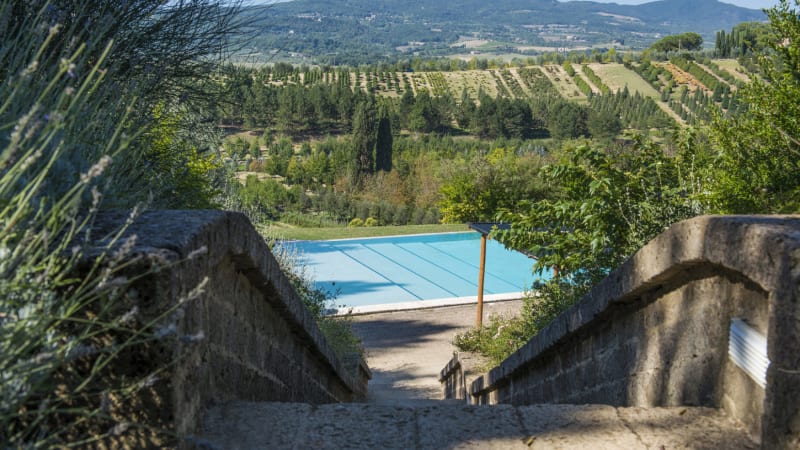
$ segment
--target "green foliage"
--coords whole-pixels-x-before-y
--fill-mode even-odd
[[[385,112],[380,118],[378,124],[375,153],[375,169],[378,171],[390,172],[392,169],[392,160],[393,140],[391,122],[387,112]]]
[[[472,130],[480,136],[486,138],[508,138],[523,139],[541,136],[546,133],[542,121],[534,119],[530,105],[525,101],[519,99],[499,98],[495,99],[485,94],[479,94],[480,107],[468,106],[473,102],[469,99],[466,105],[462,103],[460,111],[465,114],[467,109],[472,112],[471,117],[466,118],[465,122],[470,123]]]
[[[596,75],[592,69],[587,65],[582,65],[582,71],[597,88],[604,94],[610,94],[610,89],[605,84],[600,77]]]
[[[376,113],[376,108],[374,102],[363,102],[358,104],[353,121],[353,126],[352,143],[354,148],[355,164],[355,176],[357,180],[357,184],[360,185],[365,176],[374,173],[375,166],[374,161],[375,147],[377,140],[377,123],[375,119]]]
[[[622,123],[617,115],[607,111],[590,110],[587,120],[587,127],[588,131],[593,137],[609,139],[617,135],[622,130]]]
[[[708,90],[716,90],[722,83],[718,79],[698,65],[684,56],[676,57],[670,59],[671,62],[683,70],[689,73],[704,85]]]
[[[653,44],[650,48],[656,51],[663,52],[688,51],[700,50],[702,47],[703,39],[699,34],[692,32],[685,33],[666,36]]]
[[[245,209],[250,210],[256,210],[265,216],[273,219],[277,218],[286,206],[298,203],[302,194],[296,189],[288,189],[282,184],[275,179],[269,178],[260,181],[256,175],[249,175],[246,179],[244,185],[236,185],[236,194]]]
[[[361,227],[365,226],[365,225],[364,221],[360,218],[354,218],[348,223],[348,227],[354,228],[355,227]]]
[[[623,127],[637,129],[659,128],[664,129],[670,129],[676,126],[675,121],[665,113],[651,98],[645,97],[638,93],[630,94],[626,88],[616,93],[603,95],[593,95],[588,98],[590,107],[587,119],[587,129],[592,136],[599,137],[614,135]]]
[[[474,328],[455,336],[453,343],[459,350],[478,353],[488,358],[490,367],[497,365],[526,343],[548,325],[562,312],[571,306],[587,292],[589,285],[570,282],[563,278],[556,278],[543,285],[537,286],[535,291],[526,292],[520,314],[514,317],[490,316],[489,323],[479,328]]]
[[[717,32],[715,42],[715,51],[718,57],[729,58],[746,57],[757,53],[761,53],[770,48],[770,43],[774,38],[770,25],[762,22],[746,22],[735,25],[729,34],[722,30]]]
[[[586,120],[588,112],[586,108],[575,103],[565,101],[553,104],[549,112],[549,118],[547,124],[551,137],[558,139],[569,139],[587,136]]]
[[[573,78],[577,87],[583,94],[587,96],[592,95],[593,92],[591,87],[581,76],[574,72],[573,68]]]
[[[524,321],[516,317],[509,318],[495,315],[491,315],[487,324],[479,328],[473,328],[454,336],[453,345],[461,351],[477,353],[489,359],[488,366],[482,369],[488,370],[498,364],[523,345],[530,339],[530,333]]]
[[[460,223],[472,221],[490,221],[499,209],[514,209],[522,199],[534,200],[547,197],[551,190],[537,177],[537,172],[542,163],[542,158],[537,155],[527,155],[519,158],[507,149],[497,147],[483,157],[478,157],[468,160],[453,160],[446,167],[445,182],[440,186],[441,198],[439,205],[443,223]]]
[[[496,238],[508,247],[529,252],[537,256],[535,270],[558,269],[562,275],[578,280],[584,278],[596,281],[672,223],[694,215],[698,212],[687,193],[687,187],[681,176],[681,159],[666,156],[660,146],[639,139],[632,148],[615,155],[587,146],[582,146],[568,150],[560,163],[545,167],[543,173],[546,181],[560,187],[562,196],[534,202],[522,202],[517,212],[503,212],[497,218],[512,224],[511,230],[498,232]]]
[[[150,196],[167,196],[183,189],[182,181],[188,190],[207,185],[196,180],[212,169],[177,124],[181,108],[158,108],[187,93],[191,78],[208,65],[195,57],[208,55],[209,45],[218,44],[225,13],[209,1],[165,5],[159,1],[0,1],[0,170],[0,442],[8,448],[122,447],[134,442],[141,446],[175,446],[175,437],[158,418],[136,413],[145,398],[158,395],[158,379],[174,360],[163,349],[175,347],[175,325],[185,303],[199,296],[202,285],[171,308],[140,310],[138,294],[130,284],[143,274],[131,271],[133,239],[121,240],[123,229],[101,237],[91,235],[91,224],[98,209],[104,206],[129,206]],[[147,370],[127,366],[129,361],[152,360]],[[202,190],[191,202],[208,200],[213,192]],[[202,338],[200,334],[180,337],[188,344]],[[156,178],[164,182],[163,186],[149,184]],[[156,204],[179,200],[159,198]],[[174,147],[180,158],[167,151]]]
[[[205,192],[191,193],[180,190],[196,187],[198,183],[185,183],[180,179],[187,175],[184,164],[199,154],[202,159],[215,147],[213,131],[195,113],[209,96],[197,94],[206,90],[207,75],[215,66],[214,52],[224,47],[226,33],[232,30],[236,8],[221,8],[218,0],[194,0],[177,4],[148,0],[127,1],[45,0],[16,1],[6,0],[0,4],[4,12],[0,32],[4,46],[1,55],[8,72],[0,72],[0,80],[13,83],[22,70],[29,70],[32,82],[21,87],[30,91],[45,87],[40,85],[56,69],[63,65],[67,67],[68,77],[73,78],[72,89],[78,89],[77,80],[88,73],[76,71],[78,60],[105,61],[102,74],[105,82],[97,86],[93,96],[108,100],[108,120],[85,122],[83,129],[68,138],[70,147],[60,159],[61,178],[51,180],[47,188],[53,193],[67,191],[82,173],[105,154],[103,136],[122,121],[139,132],[129,143],[122,156],[110,167],[102,189],[105,195],[105,207],[131,207],[144,200],[155,206],[185,206],[178,201],[208,197]],[[165,132],[160,119],[181,122],[180,133],[174,136],[175,152],[169,155],[151,151],[152,135]],[[35,27],[54,30],[55,34],[39,54],[30,54],[26,44]],[[124,107],[116,100],[122,96],[130,100]],[[55,109],[52,114],[64,114]]]
[[[800,116],[800,21],[797,10],[789,7],[789,2],[784,0],[779,6],[767,11],[775,38],[771,43],[772,52],[760,56],[759,63],[766,80],[757,78],[739,91],[740,99],[748,107],[741,113],[729,118],[717,116],[712,123],[712,134],[717,155],[713,165],[712,181],[707,188],[713,209],[725,213],[783,213],[800,211],[800,129],[796,118]]]
[[[511,230],[493,232],[494,237],[508,247],[529,252],[537,256],[534,271],[556,270],[559,274],[526,295],[521,314],[511,319],[492,318],[488,325],[457,336],[454,343],[462,350],[481,353],[497,364],[547,326],[557,316],[576,302],[614,267],[672,223],[695,215],[699,210],[687,193],[680,170],[686,164],[681,157],[668,157],[654,144],[638,140],[632,149],[614,155],[586,146],[569,149],[559,163],[543,168],[544,180],[560,187],[560,195],[536,202],[522,202],[518,212],[503,212],[496,218],[511,223]]]
[[[565,61],[562,65],[562,66],[569,76],[574,77],[575,77],[576,73],[571,63]]]
[[[156,106],[152,116],[153,121],[141,139],[145,151],[144,156],[148,168],[161,176],[148,178],[146,183],[139,183],[146,192],[138,192],[130,186],[114,199],[114,204],[127,204],[136,200],[146,198],[154,193],[160,193],[165,196],[157,202],[160,208],[174,208],[207,209],[215,206],[214,198],[220,193],[214,183],[215,178],[222,166],[220,159],[214,152],[200,152],[197,147],[198,142],[194,139],[180,135],[188,124],[182,121],[181,113],[170,111],[162,104]]]
[[[449,122],[450,112],[446,105],[446,99],[441,97],[432,97],[426,90],[422,90],[415,98],[412,106],[407,118],[408,124],[408,128],[414,131],[427,132],[431,132],[446,126]]]

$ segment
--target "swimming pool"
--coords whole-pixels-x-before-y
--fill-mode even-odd
[[[304,265],[318,287],[337,294],[336,304],[345,307],[354,307],[361,311],[370,310],[372,305],[425,302],[453,304],[476,300],[480,257],[480,234],[476,232],[466,232],[325,241],[296,241],[291,244],[298,250],[300,263]],[[531,270],[534,261],[520,253],[508,250],[495,241],[489,240],[487,245],[484,299],[518,298],[539,279]]]

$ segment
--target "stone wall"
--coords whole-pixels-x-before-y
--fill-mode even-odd
[[[454,399],[464,400],[467,399],[468,385],[469,380],[474,379],[477,375],[481,374],[481,367],[488,367],[489,359],[476,354],[464,352],[454,352],[453,356],[446,366],[440,372],[439,380],[442,386],[442,395],[445,400]]]
[[[197,286],[203,284],[203,293],[196,299],[184,302],[178,308],[177,335],[188,336],[202,334],[203,338],[197,344],[178,344],[171,355],[179,357],[177,365],[170,369],[171,394],[161,406],[172,409],[173,425],[179,434],[186,435],[198,431],[204,410],[213,405],[234,400],[321,403],[358,401],[366,398],[367,382],[371,375],[363,359],[357,355],[340,360],[334,353],[263,240],[246,217],[240,214],[220,211],[151,211],[136,219],[124,233],[137,239],[126,259],[139,262],[129,270],[133,274],[157,265],[164,267],[133,285],[138,291],[138,304],[159,314],[174,308]],[[99,217],[92,231],[98,238],[121,226],[128,214],[107,212]],[[166,361],[152,361],[156,366]]]
[[[800,271],[800,217],[713,217],[705,216],[678,223],[637,252],[579,302],[509,358],[489,372],[467,382],[468,401],[479,404],[598,403],[619,406],[673,406],[684,405],[718,407],[743,423],[765,448],[797,448],[800,444],[800,304],[798,279]],[[769,363],[766,388],[762,388],[728,358],[728,331],[732,318],[740,318],[767,337]],[[450,376],[443,370],[443,386],[459,386],[457,364],[451,364]],[[445,394],[458,398],[457,389]]]

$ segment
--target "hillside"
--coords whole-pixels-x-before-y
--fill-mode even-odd
[[[489,3],[476,0],[460,1],[457,9],[451,3],[428,0],[399,1],[395,0],[296,0],[265,7],[248,7],[241,13],[251,26],[252,39],[244,52],[255,61],[281,56],[293,56],[296,61],[305,58],[309,62],[348,64],[373,63],[406,55],[445,56],[456,54],[474,55],[488,51],[523,55],[562,49],[590,49],[596,47],[645,48],[663,35],[689,31],[699,32],[709,44],[717,31],[745,21],[762,21],[766,19],[762,11],[747,9],[711,0],[664,0],[638,5],[603,4],[594,2],[575,2],[563,3],[553,0],[501,0]]]
[[[479,101],[481,92],[493,98],[503,98],[513,100],[526,100],[553,95],[594,108],[607,104],[609,95],[625,91],[642,99],[636,103],[648,103],[660,111],[679,124],[693,123],[707,119],[710,105],[714,104],[726,110],[736,107],[736,92],[747,77],[744,69],[733,59],[703,59],[692,61],[681,58],[674,58],[664,62],[624,62],[618,61],[569,63],[559,64],[551,63],[529,66],[509,66],[487,69],[443,71],[413,71],[403,72],[384,70],[377,66],[362,66],[360,70],[326,69],[282,65],[274,70],[263,69],[257,77],[265,84],[277,88],[288,86],[310,88],[318,84],[347,86],[351,90],[397,99],[409,92],[416,97],[424,91],[434,96],[461,100],[464,93],[474,101]]]

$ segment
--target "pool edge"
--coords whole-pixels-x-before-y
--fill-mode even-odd
[[[455,297],[425,300],[421,300],[393,303],[349,307],[337,308],[330,308],[325,311],[326,315],[338,316],[353,315],[364,315],[369,314],[434,308],[472,304],[477,304],[477,296],[468,296],[464,297]],[[517,292],[515,293],[489,294],[484,296],[484,303],[518,300],[525,298],[526,292]]]

